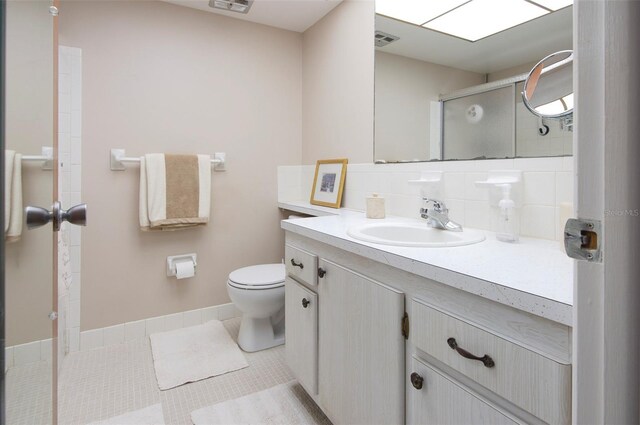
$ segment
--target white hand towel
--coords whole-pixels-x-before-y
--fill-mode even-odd
[[[187,155],[147,154],[141,160],[139,215],[141,230],[174,230],[182,228],[204,225],[208,222],[210,212],[211,164],[209,155]]]
[[[14,242],[20,239],[22,228],[23,215],[22,196],[22,155],[11,150],[6,150],[5,155],[5,242]]]

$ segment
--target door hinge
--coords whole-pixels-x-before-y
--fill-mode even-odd
[[[591,262],[602,262],[601,241],[601,222],[596,220],[572,219],[567,220],[564,231],[564,244],[567,255],[572,258],[580,260],[585,260]]]
[[[409,335],[409,317],[407,313],[405,312],[402,318],[401,325],[401,332],[405,339],[408,339]]]

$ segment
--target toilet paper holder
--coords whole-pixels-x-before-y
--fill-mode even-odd
[[[166,266],[166,270],[167,276],[176,276],[176,265],[179,263],[188,262],[192,262],[195,271],[197,264],[197,254],[193,253],[186,254],[171,256],[167,256]]]

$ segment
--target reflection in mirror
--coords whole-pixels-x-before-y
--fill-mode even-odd
[[[572,114],[573,110],[573,51],[563,51],[549,55],[537,64],[530,72],[525,82],[522,94],[525,106],[533,113],[542,118],[559,118],[566,117]]]
[[[429,8],[409,11],[410,4],[423,2],[376,0],[375,115],[375,138],[374,149],[376,162],[393,162],[567,155],[571,155],[571,134],[561,130],[557,122],[536,117],[522,103],[522,84],[528,72],[544,57],[555,51],[570,49],[572,45],[572,7],[565,1],[559,10],[528,9],[535,12],[524,23],[484,29],[482,35],[466,36],[455,32],[459,26],[452,25],[448,35],[437,25],[440,31],[429,29]],[[458,8],[464,8],[479,0],[471,0]],[[454,14],[448,20],[455,24]],[[470,98],[463,99],[465,91]],[[478,90],[485,83],[487,88]],[[481,18],[470,21],[474,24]]]

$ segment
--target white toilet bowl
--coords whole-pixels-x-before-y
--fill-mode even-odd
[[[244,351],[253,352],[273,347],[284,343],[284,313],[285,291],[284,287],[285,273],[285,266],[281,264],[266,264],[246,267],[234,271],[229,274],[227,285],[229,296],[238,309],[243,313],[238,339],[238,344]]]

